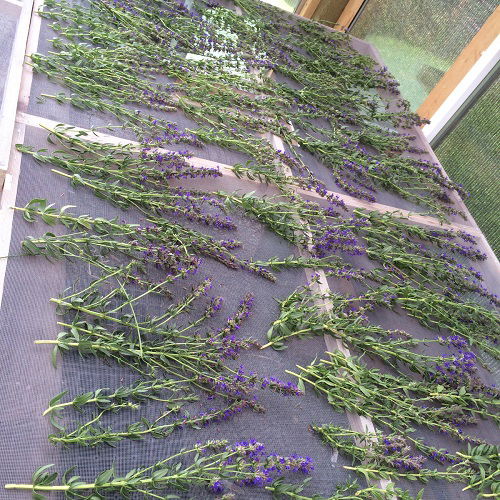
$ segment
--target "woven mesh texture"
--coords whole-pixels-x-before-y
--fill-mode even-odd
[[[9,260],[0,320],[2,327],[3,348],[1,353],[2,371],[1,397],[4,404],[0,434],[1,452],[0,483],[28,481],[33,469],[45,463],[55,463],[60,471],[78,463],[78,474],[88,480],[113,463],[120,472],[142,465],[150,464],[190,444],[208,439],[228,439],[232,441],[254,438],[266,444],[268,450],[283,454],[297,453],[311,456],[316,466],[311,491],[329,494],[335,483],[345,481],[348,476],[340,465],[346,464],[340,456],[337,462],[332,462],[332,450],[325,447],[307,429],[311,423],[334,422],[338,425],[348,426],[346,415],[334,413],[325,400],[308,391],[304,397],[294,399],[263,391],[259,401],[268,409],[264,414],[245,412],[229,421],[200,430],[178,430],[165,440],[146,439],[140,442],[122,441],[115,448],[105,447],[89,448],[73,447],[63,449],[48,444],[47,435],[51,432],[50,425],[41,415],[49,399],[63,390],[69,390],[69,397],[101,387],[114,388],[132,383],[137,377],[128,370],[91,358],[84,359],[76,355],[63,356],[56,370],[49,364],[50,347],[34,346],[33,341],[42,338],[53,339],[59,331],[55,307],[48,302],[76,282],[82,287],[88,279],[88,266],[62,261],[51,263],[43,257],[14,257]],[[207,277],[214,279],[213,295],[227,298],[219,321],[236,309],[240,299],[249,291],[256,296],[254,312],[241,329],[240,335],[248,335],[265,344],[265,333],[279,312],[275,298],[282,299],[305,282],[305,273],[299,270],[280,273],[276,284],[243,271],[232,271],[206,258],[198,274],[189,281],[183,281],[172,288],[174,295]],[[16,206],[23,206],[34,197],[56,200],[58,204],[75,204],[79,213],[137,221],[133,213],[125,213],[96,198],[88,190],[71,188],[65,179],[49,172],[47,168],[24,156]],[[305,365],[325,351],[323,338],[298,341],[283,353],[270,350],[245,352],[237,362],[260,374],[291,380],[284,372],[295,368],[296,364]],[[243,241],[242,256],[261,260],[274,256],[286,257],[294,252],[292,248],[255,222],[237,216],[238,230],[230,235]],[[28,235],[37,236],[49,229],[42,223],[29,224],[16,213],[10,253],[13,257],[20,254],[20,242]],[[117,429],[137,419],[137,412],[124,412],[112,415],[112,426]],[[38,148],[45,144],[45,132],[29,128],[25,142]],[[211,402],[204,400],[189,409],[192,414],[211,407]],[[149,404],[143,415],[158,415],[158,408]],[[246,497],[255,498],[264,493],[251,490]],[[195,498],[204,498],[205,492],[198,492]],[[0,492],[1,498],[11,498],[4,492]],[[16,498],[24,498],[21,492]]]
[[[2,12],[0,16],[0,43],[2,48],[3,54],[0,60],[0,109],[3,102],[4,96],[4,88],[6,81],[10,60],[8,56],[11,52],[16,29],[16,18],[10,12]]]
[[[54,305],[48,301],[76,283],[82,287],[90,280],[88,266],[63,261],[49,262],[45,258],[20,256],[20,242],[29,235],[40,235],[50,229],[42,223],[30,224],[15,214],[0,320],[2,344],[0,352],[1,373],[0,396],[2,403],[0,434],[0,484],[11,482],[28,482],[33,470],[42,464],[54,463],[60,471],[78,463],[78,475],[87,481],[114,463],[119,473],[138,466],[150,464],[196,442],[214,438],[234,441],[253,438],[265,443],[270,453],[311,455],[316,470],[307,492],[330,495],[335,484],[352,478],[341,466],[349,463],[307,431],[311,423],[323,424],[328,423],[348,427],[347,416],[334,412],[324,398],[318,397],[309,389],[302,398],[286,398],[270,392],[261,392],[260,401],[268,410],[263,414],[245,412],[229,421],[198,430],[177,430],[167,439],[119,442],[115,448],[101,446],[94,448],[69,447],[65,449],[48,444],[47,436],[52,430],[47,420],[41,417],[49,399],[65,389],[69,397],[101,387],[115,388],[133,382],[138,377],[128,370],[99,360],[70,354],[61,358],[56,370],[49,363],[50,347],[33,345],[35,339],[54,339],[59,330]],[[303,270],[281,272],[275,284],[243,271],[234,271],[205,258],[198,275],[171,286],[174,299],[207,276],[214,279],[213,296],[220,295],[226,299],[221,316],[209,324],[216,327],[218,321],[231,314],[248,291],[256,296],[253,315],[243,324],[239,336],[250,336],[263,343],[270,324],[279,314],[275,298],[282,299],[307,281]],[[70,187],[66,180],[24,155],[16,204],[20,208],[34,198],[45,198],[59,207],[67,204],[76,205],[74,213],[123,219],[129,222],[140,222],[140,217],[132,211],[123,212],[84,189]],[[261,375],[291,380],[285,371],[309,364],[316,356],[321,357],[325,349],[324,340],[319,338],[293,341],[287,350],[279,352],[271,350],[244,352],[238,362]],[[119,123],[110,116],[57,104],[52,99],[37,104],[36,95],[61,93],[62,88],[41,75],[35,74],[28,113],[86,128]],[[249,218],[235,215],[238,228],[230,237],[243,241],[240,256],[261,260],[276,256],[285,257],[296,252],[293,248]],[[392,328],[407,329],[420,338],[436,335],[426,330],[405,315],[382,310],[373,316],[373,322]],[[243,154],[207,144],[203,149],[190,148],[194,155],[230,165],[250,160]],[[474,498],[473,493],[461,492],[459,485],[437,484],[427,486],[425,499]],[[152,418],[160,411],[157,405],[149,404],[138,412],[122,412],[111,416],[109,423],[117,430],[141,416]],[[307,166],[332,190],[336,189],[330,171],[304,151]],[[24,143],[36,148],[47,147],[46,132],[28,127]],[[388,193],[380,192],[377,201],[406,209],[420,209]],[[51,49],[52,32],[43,20],[38,52],[45,53]],[[160,114],[183,128],[195,128],[198,124],[181,113]],[[239,498],[259,498],[268,496],[261,490],[235,491]],[[496,430],[483,423],[477,429],[478,435],[492,440]],[[210,181],[210,189],[232,190],[231,180]],[[211,402],[203,400],[188,407],[191,414],[210,408]],[[169,303],[152,299],[142,307],[155,312]],[[0,490],[0,498],[30,498],[30,493],[8,493]],[[492,266],[485,265],[483,270],[489,285],[495,287]],[[346,284],[330,280],[331,290],[350,293]],[[366,43],[354,40],[355,47],[365,53],[373,53]],[[208,498],[206,491],[195,490],[185,498]],[[135,140],[129,132],[113,128],[113,135]],[[297,85],[285,77],[276,73],[276,80],[288,85]],[[456,445],[442,438],[438,445],[454,450]],[[364,258],[353,258],[355,264],[369,267]],[[262,186],[257,189],[258,194],[270,193],[273,189]],[[193,185],[203,187],[203,181],[197,181]]]

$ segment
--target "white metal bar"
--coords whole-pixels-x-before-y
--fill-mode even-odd
[[[7,152],[10,156],[5,180],[4,189],[0,193],[0,256],[5,257],[9,253],[13,219],[13,210],[9,208],[15,204],[22,154],[17,150],[15,145],[24,142],[26,125],[14,120],[13,131],[11,135],[11,141],[6,147]],[[32,82],[32,68],[23,63],[24,57],[17,61],[21,68],[20,84],[16,88],[12,96],[12,100],[19,109],[27,110]],[[32,21],[28,21],[29,34],[22,53],[32,53],[36,51],[40,32],[41,20],[40,16],[35,12],[41,8],[44,0],[35,0],[29,12]],[[1,307],[7,262],[7,258],[0,258],[0,307]]]
[[[20,10],[16,28],[16,32],[12,48],[9,65],[4,90],[4,95],[0,112],[0,189],[3,184],[8,167],[14,130],[17,106],[27,42],[33,5],[33,0],[25,0]],[[12,2],[6,2],[0,5],[7,6],[13,6]]]
[[[457,86],[442,104],[431,118],[431,123],[424,126],[423,131],[424,135],[429,142],[433,140],[442,129],[443,129],[478,86],[484,80],[500,59],[500,35],[498,35],[473,66]]]
[[[20,12],[23,6],[23,2],[16,0],[0,0],[0,13],[4,13],[12,15],[19,15]]]

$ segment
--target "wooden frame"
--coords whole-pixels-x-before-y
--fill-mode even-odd
[[[462,51],[451,66],[446,72],[424,101],[417,111],[420,116],[431,120],[438,110],[480,59],[482,55],[493,43],[500,33],[500,5],[490,16],[468,45]]]
[[[12,119],[12,123],[5,123],[6,129],[0,129],[5,146],[0,152],[3,158],[7,157],[8,162],[2,172],[0,162],[0,174],[3,186],[0,182],[0,256],[7,256],[9,252],[13,219],[13,211],[11,207],[15,204],[22,154],[17,150],[15,145],[24,141],[26,125],[17,122],[15,118],[18,111],[27,111],[31,91],[32,75],[32,68],[24,62],[24,54],[36,52],[39,37],[41,22],[40,16],[35,12],[41,8],[44,0],[28,0],[23,9],[22,15],[28,18],[20,17],[19,23],[23,21],[27,37],[23,46],[20,42],[23,51],[17,53],[16,61],[19,66],[16,70],[16,74],[19,73],[19,80],[16,86],[11,78],[9,87],[5,87],[4,100],[7,102],[8,92],[12,92],[13,99],[14,115],[7,114],[3,116],[5,120]],[[0,258],[0,308],[2,301],[5,275],[8,258]],[[4,132],[7,130],[12,131],[9,136]],[[12,72],[8,75],[12,78]],[[13,52],[11,63],[14,58]]]
[[[302,0],[299,4],[295,12],[298,15],[305,18],[311,18],[316,10],[321,0]]]
[[[11,208],[15,203],[22,154],[16,150],[15,143],[23,143],[26,127],[56,126],[58,122],[27,113],[32,81],[32,70],[30,66],[23,64],[25,52],[29,54],[37,50],[41,19],[36,12],[44,0],[35,0],[33,13],[29,10],[31,17],[31,28],[29,24],[29,14],[24,26],[29,26],[29,38],[26,31],[27,44],[22,45],[22,51],[18,50],[15,60],[18,65],[13,74],[18,76],[10,86],[8,95],[19,96],[18,101],[11,99],[10,112],[4,117],[10,119],[9,129],[14,132],[3,136],[10,159],[8,179],[2,194],[0,216],[0,256],[6,256],[9,249],[13,215]],[[493,257],[491,264],[498,269],[499,264],[479,229],[455,192],[454,200],[461,210],[465,210],[469,218],[469,224],[442,224],[436,218],[414,214],[398,208],[360,200],[347,195],[338,195],[349,207],[366,209],[382,212],[396,212],[416,223],[431,227],[464,230],[481,238],[481,247],[485,247],[489,257]],[[248,185],[254,191],[257,181],[241,179],[236,176],[232,167],[200,158],[190,158],[192,166],[220,166],[224,178],[230,178],[232,182],[238,181],[238,187],[244,191]],[[374,432],[374,427],[370,419],[347,412],[350,428],[360,432]],[[101,142],[115,144],[136,144],[139,148],[139,143],[109,135],[90,131],[89,135],[79,137],[83,140],[97,140]],[[326,334],[324,340],[328,351],[338,350],[350,354],[342,342]],[[4,277],[8,259],[0,259],[0,306],[2,301]],[[316,193],[295,188],[296,194],[318,200],[320,198]],[[277,149],[284,149],[281,138],[271,134],[268,139]],[[325,276],[320,272],[321,280],[317,285],[322,293],[329,290]],[[348,6],[353,19],[356,13],[353,6],[363,2],[358,0],[351,0]],[[381,60],[376,50],[370,46],[370,55],[381,64]],[[383,480],[376,483],[380,487],[387,487],[388,481]],[[432,156],[433,154],[428,143],[424,140],[425,147]],[[307,0],[310,9],[316,0]],[[13,4],[17,4],[16,0],[0,0]],[[77,134],[80,128],[74,128],[73,133]],[[421,130],[417,129],[416,134],[422,134]],[[34,0],[27,0],[30,5]],[[22,9],[28,9],[25,4]],[[327,303],[321,306],[327,308]],[[347,282],[346,287],[352,286]],[[347,21],[348,11],[345,16]],[[433,161],[437,160],[433,155]]]
[[[365,0],[349,0],[348,4],[347,4],[336,22],[337,27],[335,29],[339,31],[346,31],[349,27],[363,5]],[[309,19],[313,16],[321,1],[322,0],[302,0],[296,10],[296,14]]]
[[[337,22],[340,31],[347,31],[365,2],[365,0],[350,0],[344,9],[339,18]]]

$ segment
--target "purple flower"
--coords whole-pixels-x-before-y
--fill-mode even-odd
[[[210,484],[209,489],[214,493],[220,493],[224,491],[224,487],[223,483],[219,480],[215,480]]]

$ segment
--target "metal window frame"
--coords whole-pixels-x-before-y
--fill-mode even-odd
[[[463,115],[463,109],[468,107],[468,103],[481,91],[496,72],[500,59],[500,36],[499,34],[486,50],[482,53],[480,57],[460,82],[443,102],[430,119],[431,123],[423,127],[423,132],[428,141],[434,146],[440,141],[445,133],[456,123],[457,115]]]

